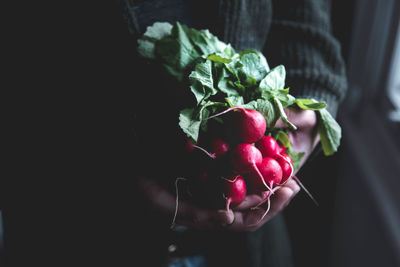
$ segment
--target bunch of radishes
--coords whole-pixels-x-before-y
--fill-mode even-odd
[[[219,208],[223,205],[227,209],[236,207],[241,203],[249,192],[268,196],[263,203],[269,200],[274,188],[286,182],[293,175],[293,163],[291,158],[286,154],[284,146],[280,145],[274,138],[266,134],[267,127],[265,117],[259,111],[237,107],[232,107],[221,113],[211,116],[208,120],[227,113],[222,119],[223,123],[209,123],[208,131],[204,135],[200,135],[200,140],[194,145],[188,138],[186,145],[187,159],[190,170],[188,179],[190,196],[199,204]]]

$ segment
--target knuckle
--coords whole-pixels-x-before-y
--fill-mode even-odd
[[[317,118],[315,112],[311,110],[307,110],[305,113],[304,120],[303,119],[304,125],[305,127],[310,128],[315,126],[317,122]]]

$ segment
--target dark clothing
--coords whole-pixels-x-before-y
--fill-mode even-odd
[[[271,68],[281,64],[285,66],[287,74],[286,84],[290,87],[291,94],[300,97],[314,98],[328,102],[328,110],[335,116],[339,104],[346,91],[345,65],[341,56],[340,45],[332,35],[330,21],[330,1],[322,0],[297,1],[285,0],[230,0],[208,1],[173,0],[166,1],[158,0],[133,1],[126,0],[123,6],[124,17],[130,34],[131,50],[136,49],[136,39],[151,25],[156,21],[179,22],[198,29],[208,29],[223,41],[229,43],[237,50],[252,48],[263,52]],[[163,266],[168,258],[167,247],[172,244],[177,244],[178,250],[173,253],[183,256],[206,254],[210,266],[292,266],[291,249],[290,242],[282,215],[277,216],[254,233],[245,233],[203,232],[191,231],[180,234],[173,233],[168,228],[170,222],[162,222],[143,211],[138,219],[143,218],[143,222],[136,226],[140,233],[135,240],[140,241],[141,247],[135,257],[143,258],[147,266]],[[173,99],[168,89],[176,86],[172,80],[162,75],[160,70],[149,67],[136,55],[131,54],[131,83],[126,85],[131,90],[135,121],[134,125],[137,143],[136,150],[143,142],[147,145],[156,139],[168,153],[159,153],[157,148],[151,151],[157,151],[157,168],[162,170],[158,175],[166,178],[169,169],[173,174],[174,166],[182,163],[171,159],[171,151],[175,151],[179,141],[178,128],[170,125],[177,125],[176,114],[170,107],[179,105],[180,99]],[[146,172],[154,167],[153,163],[149,165],[142,161],[141,166]],[[152,129],[149,122],[155,119],[158,125]],[[146,107],[157,110],[151,115]],[[161,137],[159,129],[168,129]],[[172,186],[171,181],[164,181],[167,186]],[[145,84],[147,91],[137,85]],[[146,217],[155,223],[150,226]],[[141,133],[140,128],[147,130]]]

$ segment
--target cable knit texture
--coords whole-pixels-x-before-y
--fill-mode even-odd
[[[328,105],[328,110],[334,115],[336,115],[339,102],[343,99],[347,86],[345,71],[345,65],[341,55],[341,50],[340,45],[331,33],[330,10],[330,5],[329,1],[307,1],[277,0],[273,2],[273,10],[274,10],[271,29],[269,33],[264,52],[271,65],[283,64],[286,68],[287,76],[286,84],[291,87],[291,93],[299,97],[309,97],[326,101]]]

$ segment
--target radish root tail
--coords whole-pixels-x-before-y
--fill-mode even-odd
[[[268,195],[267,202],[267,208],[263,215],[262,216],[256,223],[248,225],[248,226],[252,227],[250,226],[254,226],[258,225],[261,220],[264,219],[264,218],[268,213],[270,211],[271,203],[270,198]],[[255,207],[251,209],[254,209],[259,208],[258,206],[262,204],[260,204]],[[262,202],[265,203],[265,201]]]
[[[217,158],[216,157],[215,153],[210,153],[205,149],[199,146],[195,145],[193,145],[193,147],[198,149],[205,153],[206,155],[213,159]]]
[[[175,181],[176,198],[175,205],[175,210],[172,222],[170,227],[172,230],[175,226],[175,222],[178,210],[179,196],[178,182],[181,181],[187,181],[187,179],[182,177],[177,177]]]
[[[306,188],[294,174],[292,177],[297,183],[306,193],[311,199],[315,204],[317,206],[319,206],[318,202],[315,199],[311,194]]]
[[[270,201],[271,203],[270,198],[268,198],[267,203],[267,210],[266,211],[260,219],[259,221],[261,221],[268,213],[270,209],[270,205],[271,207],[270,203]]]
[[[255,206],[250,209],[253,210],[259,208],[259,206],[260,206],[269,200],[269,199],[271,195],[272,194],[268,194],[265,199]],[[273,194],[274,193],[282,187],[280,186],[276,186],[276,187],[272,189]],[[268,192],[266,193],[270,193],[272,192]]]

